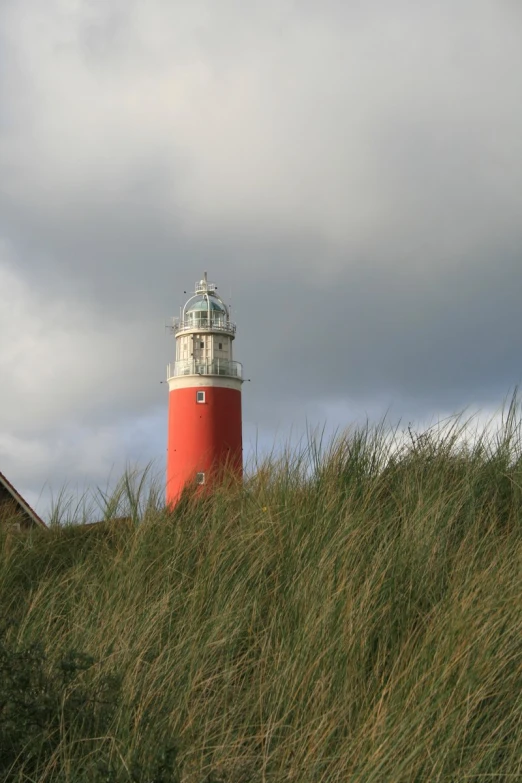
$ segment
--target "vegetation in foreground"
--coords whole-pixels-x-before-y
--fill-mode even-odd
[[[264,462],[242,486],[231,486],[206,498],[188,495],[171,514],[161,507],[157,492],[127,475],[112,496],[100,494],[106,517],[129,516],[129,520],[88,527],[60,526],[26,535],[2,534],[0,570],[0,780],[90,783],[249,783],[275,781],[313,782],[484,781],[522,780],[522,608],[521,591],[522,455],[519,420],[513,403],[500,434],[470,438],[457,419],[436,433],[410,434],[409,444],[400,448],[385,427],[369,428],[340,437],[324,451],[314,439],[303,450]]]

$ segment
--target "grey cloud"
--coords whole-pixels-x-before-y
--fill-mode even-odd
[[[206,268],[225,296],[231,288],[238,331],[237,352],[253,382],[245,386],[245,425],[270,430],[276,421],[320,411],[375,409],[389,400],[400,416],[492,403],[520,380],[519,340],[522,285],[522,64],[519,11],[508,2],[411,3],[266,2],[243,7],[233,2],[192,2],[83,3],[69,13],[59,3],[31,4],[32,15],[9,3],[0,16],[2,55],[0,146],[0,228],[7,254],[1,262],[24,288],[24,300],[44,303],[43,314],[53,313],[54,330],[37,331],[34,340],[42,364],[58,368],[46,376],[37,426],[40,442],[51,443],[56,427],[73,428],[80,407],[82,423],[95,430],[114,421],[136,421],[167,404],[160,381],[173,344],[163,337],[163,317],[176,313],[184,291]],[[0,393],[4,411],[28,401],[20,392],[26,361],[13,365],[4,346],[0,367],[12,374]],[[8,343],[26,357],[28,345],[23,307]],[[15,413],[2,419],[4,433],[27,440],[31,428]],[[75,374],[65,387],[63,373],[84,363],[91,381],[83,383]],[[151,431],[151,443],[160,444],[162,435]]]

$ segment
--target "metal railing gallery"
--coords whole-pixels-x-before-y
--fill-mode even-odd
[[[242,363],[223,359],[215,359],[209,362],[204,362],[196,360],[183,361],[179,361],[171,363],[167,366],[167,378],[177,377],[191,375],[212,375],[227,376],[237,378],[242,378]]]
[[[207,330],[216,331],[234,334],[237,326],[233,323],[220,318],[215,317],[213,318],[189,318],[184,321],[177,319],[173,319],[171,329],[175,333],[192,330]]]

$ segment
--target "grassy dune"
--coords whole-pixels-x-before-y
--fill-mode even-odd
[[[101,497],[105,516],[130,516],[130,520],[84,527],[54,525],[50,531],[25,535],[2,534],[0,570],[2,621],[0,644],[0,780],[12,781],[246,783],[267,781],[392,783],[402,781],[522,781],[522,453],[519,421],[513,404],[500,434],[467,439],[458,419],[436,433],[410,434],[401,449],[383,426],[350,433],[322,449],[316,440],[300,451],[260,464],[243,486],[231,486],[209,498],[185,497],[172,514],[162,508],[156,492],[125,477],[114,495]]]

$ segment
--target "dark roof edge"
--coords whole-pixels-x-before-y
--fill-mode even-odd
[[[17,491],[2,473],[0,473],[0,482],[6,489],[25,512],[33,521],[38,526],[48,529],[45,523],[28,504]]]

